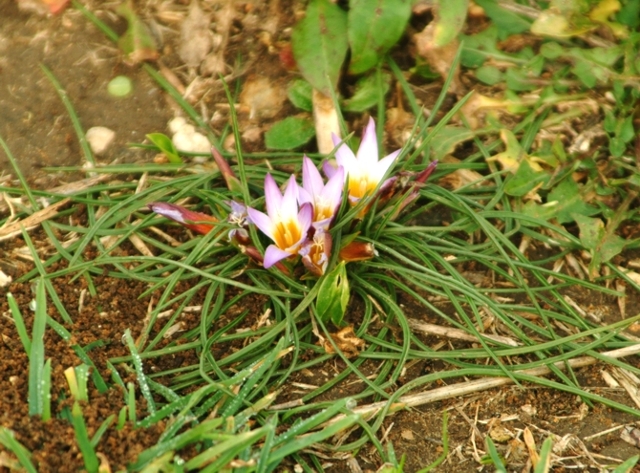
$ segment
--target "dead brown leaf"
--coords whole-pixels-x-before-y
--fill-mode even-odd
[[[209,16],[200,8],[198,0],[192,0],[189,9],[188,15],[181,26],[180,42],[178,50],[178,54],[187,66],[195,68],[199,66],[212,48],[212,35],[209,29],[210,21]]]
[[[353,326],[348,326],[335,333],[329,334],[337,346],[348,358],[352,358],[358,356],[360,352],[360,350],[364,348],[365,344],[364,340],[357,337],[353,329]],[[336,353],[333,346],[330,341],[324,339],[321,343],[327,354],[331,354]]]
[[[435,23],[431,22],[425,27],[423,31],[414,35],[413,39],[416,45],[418,55],[426,60],[433,70],[437,72],[446,80],[450,72],[455,57],[459,48],[459,40],[456,39],[445,46],[440,47],[434,46],[434,35]],[[450,88],[450,92],[460,96],[464,91],[464,87],[460,80],[460,69],[458,65],[453,73],[453,77]]]

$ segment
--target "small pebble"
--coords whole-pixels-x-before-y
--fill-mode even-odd
[[[110,95],[118,97],[123,97],[131,93],[133,88],[131,80],[125,76],[117,76],[109,82],[107,88]]]
[[[169,122],[168,127],[171,133],[174,134],[181,130],[187,123],[186,119],[183,117],[175,117]]]
[[[207,138],[203,135],[194,131],[189,132],[189,125],[187,125],[187,131],[181,130],[174,134],[172,138],[172,142],[176,148],[181,151],[191,152],[206,153],[210,151],[211,146]]]
[[[92,151],[97,155],[103,154],[113,142],[115,138],[115,132],[108,128],[100,126],[89,128],[86,133],[86,138]]]

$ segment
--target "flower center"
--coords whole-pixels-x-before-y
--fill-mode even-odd
[[[334,213],[334,209],[330,202],[328,202],[324,199],[319,199],[315,202],[314,209],[314,216],[313,221],[318,222],[332,217]]]
[[[358,176],[353,176],[349,175],[349,193],[350,197],[354,198],[359,200],[360,199],[370,192],[376,189],[378,183],[371,180],[368,175]]]
[[[284,221],[279,222],[275,224],[274,238],[276,245],[281,249],[286,251],[301,240],[302,232],[299,223],[295,220]]]

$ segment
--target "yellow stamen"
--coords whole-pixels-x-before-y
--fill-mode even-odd
[[[294,220],[290,220],[287,222],[279,222],[275,224],[274,238],[276,245],[281,249],[285,250],[291,247],[296,243],[301,240],[302,234],[300,226],[298,222]]]
[[[378,183],[370,180],[368,176],[353,176],[349,175],[349,193],[350,197],[357,199],[361,199],[367,194],[371,192],[376,188]]]

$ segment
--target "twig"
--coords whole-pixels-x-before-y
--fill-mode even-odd
[[[31,215],[19,221],[10,224],[4,227],[0,228],[0,241],[4,241],[20,234],[21,234],[23,226],[27,231],[34,229],[42,222],[50,219],[54,217],[58,214],[58,209],[70,202],[71,198],[66,198],[62,200],[34,213]]]
[[[391,413],[406,408],[419,406],[447,399],[454,398],[506,385],[513,384],[512,379],[505,377],[490,377],[442,387],[420,393],[403,396],[392,406]],[[589,356],[584,356],[564,361],[555,362],[553,366],[565,371],[567,367],[576,368],[588,366],[599,362],[596,358]],[[601,355],[611,358],[617,359],[640,353],[640,343],[628,347],[601,353]],[[355,408],[352,412],[366,417],[370,417],[387,406],[386,400]],[[536,368],[513,372],[517,374],[523,374],[531,376],[543,376],[552,373],[546,365]],[[334,424],[345,416],[341,414],[324,425]]]
[[[427,334],[473,342],[479,342],[478,338],[460,329],[445,327],[433,324],[426,323],[415,319],[407,318],[409,325],[412,329],[420,331]],[[482,333],[482,337],[488,340],[494,341],[502,344],[515,347],[520,346],[516,341],[510,338],[502,336]]]

